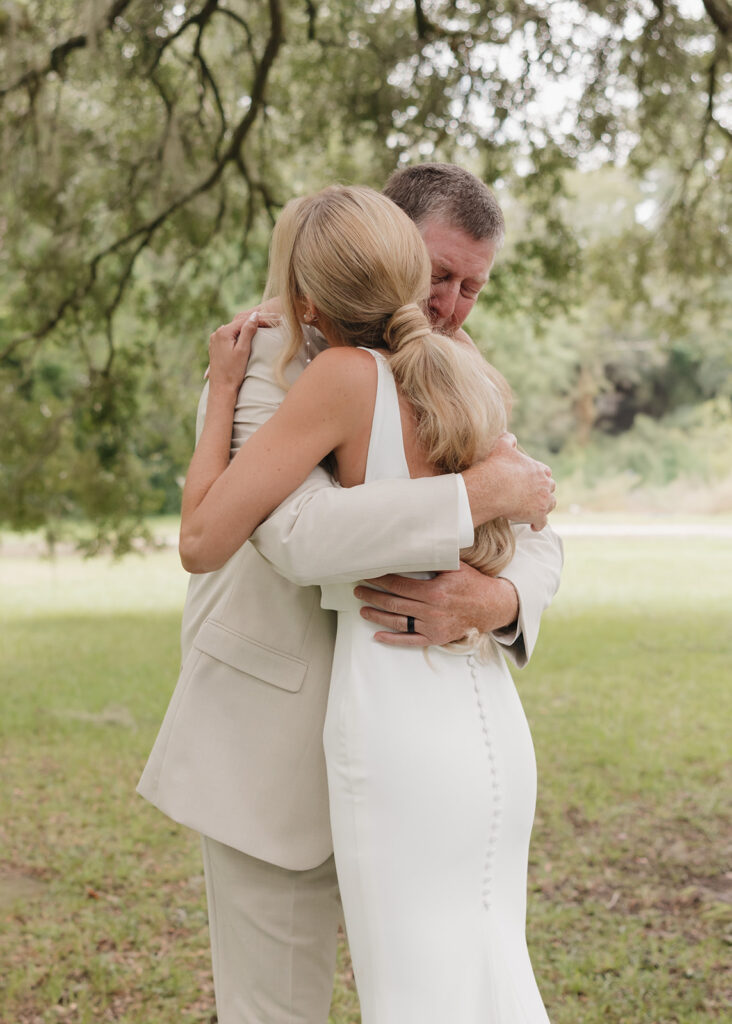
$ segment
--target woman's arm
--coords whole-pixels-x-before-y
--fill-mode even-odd
[[[180,545],[182,565],[190,572],[207,572],[219,568],[249,537],[255,528],[285,497],[298,487],[323,457],[347,441],[361,425],[370,422],[376,385],[376,366],[369,354],[352,348],[332,348],[320,354],[297,380],[276,414],[249,439],[229,464],[228,460],[232,416],[247,357],[239,341],[216,346],[216,335],[212,336],[209,402],[204,427],[189,470],[183,494]]]
[[[186,477],[182,500],[182,517],[185,517],[201,503],[211,485],[227,467],[229,460],[233,418],[240,388],[245,376],[251,350],[251,343],[256,332],[258,317],[253,312],[238,330],[232,324],[224,325],[210,336],[209,343],[208,391],[206,397],[204,421]],[[214,365],[213,351],[218,352]]]

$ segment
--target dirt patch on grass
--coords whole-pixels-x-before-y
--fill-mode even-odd
[[[640,801],[632,808],[623,808],[623,812],[606,821],[590,821],[575,808],[567,807],[564,817],[574,833],[574,847],[563,841],[556,856],[551,856],[552,842],[550,832],[539,823],[533,841],[535,850],[550,855],[538,873],[536,890],[553,902],[578,904],[592,901],[617,914],[641,915],[651,911],[663,918],[675,918],[677,926],[691,938],[698,938],[701,933],[714,933],[732,943],[732,870],[732,823],[729,815],[704,816],[698,809],[694,817],[685,807],[678,807],[675,814],[659,813],[659,808],[645,806]],[[567,850],[574,848],[571,864],[566,860]]]

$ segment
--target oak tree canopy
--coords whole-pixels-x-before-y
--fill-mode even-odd
[[[270,227],[287,198],[335,180],[381,185],[395,165],[423,159],[455,160],[485,178],[513,214],[511,238],[483,302],[497,314],[520,314],[539,324],[602,286],[629,310],[644,307],[660,331],[675,333],[703,310],[706,324],[730,315],[724,280],[729,271],[732,5],[726,0],[498,0],[85,0],[1,0],[0,5],[0,271],[0,415],[3,425],[1,520],[12,527],[42,526],[67,515],[88,517],[121,548],[130,541],[141,516],[168,503],[190,442],[189,424],[209,332],[261,289]],[[590,244],[572,219],[567,190],[572,173],[618,164],[642,193],[644,213],[606,243]]]

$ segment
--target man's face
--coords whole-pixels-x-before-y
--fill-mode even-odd
[[[477,240],[461,229],[440,218],[430,218],[418,226],[428,251],[432,266],[431,288],[428,309],[432,326],[441,333],[451,335],[461,327],[474,305],[481,290],[487,282],[496,252],[496,244],[488,239]]]

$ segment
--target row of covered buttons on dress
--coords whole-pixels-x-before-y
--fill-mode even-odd
[[[490,910],[493,878],[493,864],[498,838],[502,805],[500,782],[496,759],[494,739],[479,687],[479,671],[477,659],[474,654],[470,654],[467,659],[470,670],[481,722],[482,731],[487,751],[491,784],[492,808],[493,812],[484,864],[482,891],[482,901],[486,910]]]

